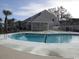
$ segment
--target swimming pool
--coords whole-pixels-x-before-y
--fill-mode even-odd
[[[26,33],[22,33],[18,34],[14,34],[9,37],[12,39],[25,41],[36,42],[50,43],[69,43],[73,40],[76,40],[73,38],[79,39],[79,34],[60,34],[62,33],[56,34],[40,34]]]
[[[73,58],[79,59],[79,33],[73,32],[17,32],[19,33],[15,33],[7,34],[5,38],[4,39],[4,35],[1,36],[0,39],[1,37],[0,44],[10,48],[14,49],[18,51],[21,51],[25,53],[25,52],[28,53],[35,54],[36,55],[47,56],[51,56],[67,58],[70,59],[68,58],[73,59],[75,59]],[[45,44],[45,40],[46,38],[46,42]]]

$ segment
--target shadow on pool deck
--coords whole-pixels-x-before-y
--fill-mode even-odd
[[[0,59],[64,59],[66,58],[62,58],[51,56],[53,57],[49,56],[43,56],[35,55],[31,54],[18,51],[5,47],[1,45],[0,46]]]

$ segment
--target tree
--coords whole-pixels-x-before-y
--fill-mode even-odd
[[[56,17],[60,20],[64,19],[68,20],[71,16],[70,12],[69,14],[67,10],[68,9],[66,9],[61,6],[57,8],[48,9],[50,10],[48,11],[52,13],[56,16],[58,16]]]
[[[22,21],[17,21],[16,24],[17,30],[20,30],[18,31],[22,30]]]
[[[59,9],[56,11],[58,11],[60,20],[64,18],[67,20],[72,17],[71,16],[71,15],[72,14],[68,13],[67,9],[66,9],[61,6],[57,8]]]
[[[13,32],[15,29],[15,24],[14,23],[15,19],[13,18],[8,20],[7,21],[7,32]]]
[[[2,31],[2,19],[0,17],[0,31]]]
[[[7,17],[12,14],[11,11],[7,10],[3,10],[3,14],[5,15],[4,26],[4,31],[7,32],[7,25],[6,27],[7,23]]]
[[[0,22],[2,22],[2,19],[0,17]]]

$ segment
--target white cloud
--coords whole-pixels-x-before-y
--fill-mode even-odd
[[[50,8],[56,7],[57,3],[57,0],[46,0],[46,3],[38,3],[40,4],[36,3],[33,2],[27,5],[23,6],[18,9],[21,11],[14,12],[14,14],[20,16],[24,16],[29,17],[43,10]]]
[[[79,18],[78,11],[79,13],[79,7],[78,9],[79,4],[79,0],[74,0],[76,1],[72,0],[67,1],[69,0],[65,1],[67,0],[65,0],[59,3],[61,4],[58,5],[61,5],[69,11],[74,18]]]
[[[37,3],[33,2],[28,4],[29,5],[25,5],[21,7],[20,7],[18,11],[14,12],[14,14],[20,16],[24,16],[29,17],[43,10],[56,7],[58,6],[62,6],[61,5],[65,8],[71,13],[73,17],[75,17],[79,18],[78,12],[79,10],[78,5],[79,7],[79,1],[77,0],[46,0],[45,3]]]

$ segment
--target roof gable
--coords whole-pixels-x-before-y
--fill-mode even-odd
[[[29,21],[38,22],[51,22],[53,18],[54,19],[58,19],[57,18],[54,14],[49,12],[46,10],[45,10],[41,12],[25,20],[25,21]]]

